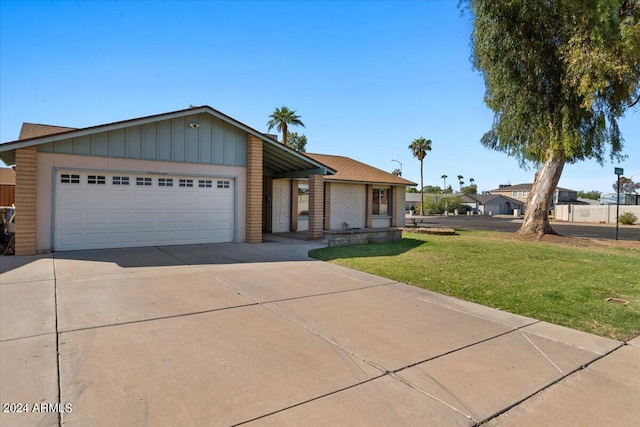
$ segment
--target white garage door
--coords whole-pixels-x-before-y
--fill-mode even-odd
[[[150,175],[146,173],[108,173],[88,171],[58,171],[56,179],[54,234],[54,250],[71,250],[221,242],[233,241],[234,227],[234,180],[228,178],[200,177],[172,175]]]

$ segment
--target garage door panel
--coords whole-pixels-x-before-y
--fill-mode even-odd
[[[54,250],[65,250],[163,245],[189,243],[228,242],[233,241],[234,229],[234,181],[226,178],[222,180],[229,188],[217,188],[216,183],[222,181],[204,176],[200,181],[212,183],[210,187],[199,187],[199,178],[189,178],[177,176],[145,176],[141,181],[153,185],[137,185],[138,180],[135,174],[130,174],[128,181],[131,185],[121,185],[122,174],[99,173],[104,177],[104,184],[89,184],[88,176],[97,174],[87,171],[78,173],[81,177],[78,183],[60,183],[60,172],[57,177],[54,231]],[[160,181],[166,184],[171,178],[173,182],[173,187],[159,186]],[[185,186],[191,181],[193,187],[179,187],[181,179]]]

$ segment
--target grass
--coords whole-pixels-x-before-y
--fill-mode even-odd
[[[404,233],[402,241],[388,243],[346,247],[326,248],[311,251],[310,256],[451,296],[522,315],[619,340],[628,340],[640,334],[640,252],[635,249],[611,246],[573,246],[541,241],[526,241],[515,239],[512,234],[492,232],[459,230],[457,236],[440,236],[410,233]],[[620,305],[604,301],[609,297],[629,300],[629,305]]]

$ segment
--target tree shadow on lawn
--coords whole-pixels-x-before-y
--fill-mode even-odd
[[[429,240],[422,240],[404,236],[401,240],[387,243],[377,243],[339,247],[331,247],[316,249],[309,252],[310,257],[324,261],[331,261],[336,259],[353,258],[380,257],[400,255],[411,250],[429,243]]]

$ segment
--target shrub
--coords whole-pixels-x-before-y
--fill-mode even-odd
[[[465,213],[468,206],[461,202],[459,197],[445,197],[429,195],[425,195],[425,209],[424,211],[425,215],[433,214],[440,215],[444,214],[445,210],[452,214],[456,209],[461,213]],[[417,202],[415,209],[416,212],[420,212],[420,202]]]
[[[619,223],[625,225],[632,225],[636,223],[637,219],[636,215],[631,212],[626,212],[619,216]]]

